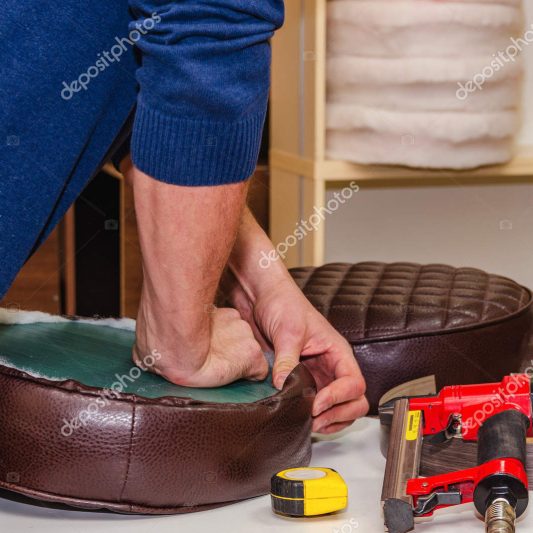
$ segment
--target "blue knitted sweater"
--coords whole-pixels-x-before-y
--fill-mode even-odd
[[[132,140],[132,155],[134,163],[143,171],[165,181],[193,185],[213,185],[247,179],[255,168],[269,90],[270,50],[268,42],[275,28],[282,24],[283,0],[182,0],[178,1],[132,0],[131,4],[137,20],[129,26],[132,31],[140,24],[146,26],[147,18],[151,17],[153,28],[140,38],[138,46],[143,56],[143,65],[137,74],[140,90]]]
[[[283,20],[283,0],[128,0],[46,0],[4,0],[0,28],[0,296],[4,293],[22,264],[62,217],[103,160],[135,107],[131,144],[132,159],[138,168],[157,179],[170,183],[191,186],[224,184],[244,180],[252,174],[257,158],[269,91],[270,57],[269,39]]]

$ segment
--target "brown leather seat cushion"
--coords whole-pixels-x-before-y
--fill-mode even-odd
[[[500,380],[503,375],[519,371],[527,349],[531,320],[531,292],[508,278],[486,273],[475,268],[459,268],[438,264],[431,264],[363,262],[355,264],[337,263],[316,267],[294,268],[291,272],[297,283],[311,302],[354,347],[356,357],[366,378],[372,413],[376,412],[378,401],[385,392],[404,382],[434,374],[439,388],[446,385]]]
[[[183,513],[207,509],[269,492],[271,475],[282,469],[307,465],[311,455],[311,412],[315,389],[313,377],[303,365],[299,365],[288,378],[281,391],[274,389],[268,380],[262,383],[239,382],[214,389],[192,389],[171,384],[158,376],[142,371],[131,364],[132,331],[78,321],[51,321],[46,317],[39,323],[0,324],[0,487],[38,499],[88,508],[106,508],[117,512],[158,514]]]

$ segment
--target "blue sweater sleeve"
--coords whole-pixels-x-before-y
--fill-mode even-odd
[[[270,38],[283,21],[283,0],[129,0],[135,19],[129,30],[142,55],[142,66],[138,69],[137,78],[140,86],[131,144],[132,160],[139,169],[159,180],[180,185],[217,185],[245,180],[253,173],[257,160],[270,86]]]

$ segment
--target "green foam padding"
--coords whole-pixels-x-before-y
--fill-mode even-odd
[[[131,348],[134,342],[134,332],[125,330],[73,321],[69,322],[0,325],[0,363],[45,378],[55,380],[73,379],[87,386],[109,389],[117,382],[117,376],[129,375],[134,366],[131,360]],[[121,393],[130,393],[149,398],[159,398],[167,396],[190,398],[202,401],[224,403],[248,403],[269,397],[278,392],[273,388],[270,375],[264,382],[239,381],[217,388],[192,388],[175,385],[156,375],[142,371],[140,376],[131,383],[129,379],[122,380],[127,385]]]

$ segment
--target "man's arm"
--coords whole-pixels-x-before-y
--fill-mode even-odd
[[[346,341],[309,302],[298,288],[280,259],[264,264],[264,257],[275,257],[273,245],[247,209],[243,217],[237,239],[229,261],[231,273],[225,280],[226,293],[232,303],[251,326],[264,348],[270,346],[275,352],[273,375],[274,384],[280,389],[289,372],[302,360],[314,376],[319,390],[313,408],[314,423],[313,430],[325,433],[339,431],[367,412],[368,403],[365,397],[365,382],[354,357],[353,350]]]
[[[143,260],[144,281],[138,318],[134,359],[139,365],[145,356],[155,350],[162,354],[155,370],[171,381],[184,385],[205,387],[222,385],[240,378],[263,379],[268,371],[267,363],[249,325],[232,309],[215,309],[213,303],[220,278],[234,243],[246,196],[247,185],[243,183],[213,187],[185,187],[160,183],[130,165],[126,173],[133,185]]]
[[[217,386],[240,377],[261,378],[266,372],[266,365],[247,323],[242,321],[235,310],[210,310],[217,284],[234,241],[244,201],[246,187],[242,183],[253,173],[257,160],[270,86],[270,38],[283,21],[283,0],[211,0],[204,2],[193,0],[129,0],[135,20],[131,23],[129,36],[140,52],[142,63],[136,75],[140,86],[131,144],[131,155],[134,165],[128,173],[133,182],[143,257],[145,282],[137,327],[137,344],[134,355],[137,360],[153,349],[159,349],[164,356],[155,370],[174,382],[196,386]]]

